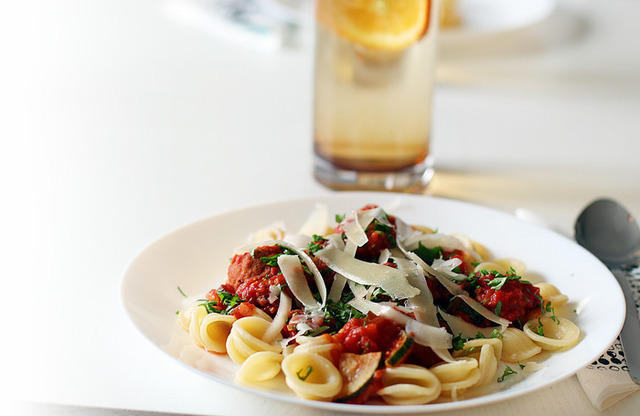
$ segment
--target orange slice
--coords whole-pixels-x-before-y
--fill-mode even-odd
[[[404,49],[419,40],[427,31],[430,18],[430,0],[317,0],[317,15],[318,21],[336,33],[352,42],[372,49],[395,50]]]

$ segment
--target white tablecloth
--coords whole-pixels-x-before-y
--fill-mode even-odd
[[[60,0],[12,2],[0,16],[1,59],[0,72],[0,174],[3,189],[2,218],[3,339],[1,353],[7,407],[19,402],[35,414],[70,414],[102,408],[201,414],[323,415],[321,411],[288,406],[212,382],[174,363],[141,336],[126,317],[119,295],[122,271],[139,250],[170,230],[207,216],[256,203],[329,193],[311,177],[312,36],[304,32],[298,44],[277,50],[261,48],[191,26],[170,13],[162,0]],[[433,142],[437,173],[429,194],[476,202],[510,212],[522,207],[541,215],[558,231],[569,235],[579,210],[597,196],[614,197],[640,216],[640,50],[638,22],[640,0],[564,0],[549,18],[529,28],[492,36],[443,39],[435,103]],[[550,387],[502,403],[450,414],[471,415],[601,414],[591,406],[574,376]],[[608,415],[628,415],[640,406],[640,395],[635,394],[604,412]]]

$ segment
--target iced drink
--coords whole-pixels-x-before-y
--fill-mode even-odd
[[[363,189],[408,191],[425,189],[433,173],[429,147],[431,131],[431,108],[437,32],[436,1],[430,0],[316,0],[317,10],[314,124],[315,177],[322,183],[335,189]]]

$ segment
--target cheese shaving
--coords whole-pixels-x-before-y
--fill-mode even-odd
[[[405,299],[418,295],[420,291],[408,283],[406,273],[395,268],[374,263],[371,263],[356,259],[332,245],[329,245],[316,253],[316,256],[323,261],[333,270],[341,274],[346,278],[356,283],[364,285],[372,285],[380,287],[396,299]]]
[[[416,254],[409,251],[403,250],[404,254],[409,258],[418,264],[425,272],[434,277],[451,293],[455,295],[462,294],[467,294],[467,292],[460,288],[457,284],[453,282],[444,274],[436,270],[429,265],[424,261]]]
[[[428,248],[442,247],[445,250],[458,250],[466,252],[478,261],[482,261],[482,257],[471,248],[466,246],[463,241],[453,236],[445,234],[434,233],[432,234],[421,234],[409,236],[403,243],[408,250],[413,250],[418,247],[419,243]]]
[[[297,255],[281,255],[277,258],[277,262],[289,288],[297,300],[298,300],[304,305],[306,309],[315,310],[320,309],[321,305],[315,299],[308,284],[303,268]]]
[[[510,321],[497,315],[486,308],[483,305],[471,298],[467,295],[457,295],[457,297],[461,299],[469,306],[475,311],[491,322],[498,323],[501,327],[501,333],[512,323]]]
[[[409,284],[419,289],[420,293],[417,295],[408,299],[407,302],[413,310],[417,321],[433,326],[438,326],[437,311],[434,303],[433,296],[428,286],[422,269],[415,263],[407,259],[393,258],[399,269],[407,273],[407,277]]]
[[[346,285],[347,279],[343,276],[337,273],[334,277],[328,297],[328,299],[335,303],[341,299],[343,290]]]
[[[316,204],[313,210],[308,218],[301,228],[298,233],[307,236],[313,236],[314,234],[321,235],[327,234],[331,229],[329,221],[329,215],[327,206],[323,204]]]
[[[282,291],[280,298],[280,303],[276,315],[265,332],[262,338],[263,341],[271,345],[281,334],[281,332],[285,325],[289,316],[291,309],[292,304],[291,299]]]
[[[459,334],[465,338],[475,338],[480,332],[485,337],[490,337],[494,330],[501,328],[502,327],[494,327],[482,328],[472,324],[457,316],[449,314],[438,307],[438,311],[440,315],[446,322],[453,334]]]

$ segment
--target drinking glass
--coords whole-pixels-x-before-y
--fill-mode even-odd
[[[314,176],[321,183],[333,189],[379,190],[417,192],[425,190],[433,175],[433,159],[430,152],[432,116],[432,100],[437,47],[438,17],[438,0],[316,0],[315,84],[314,89]]]

